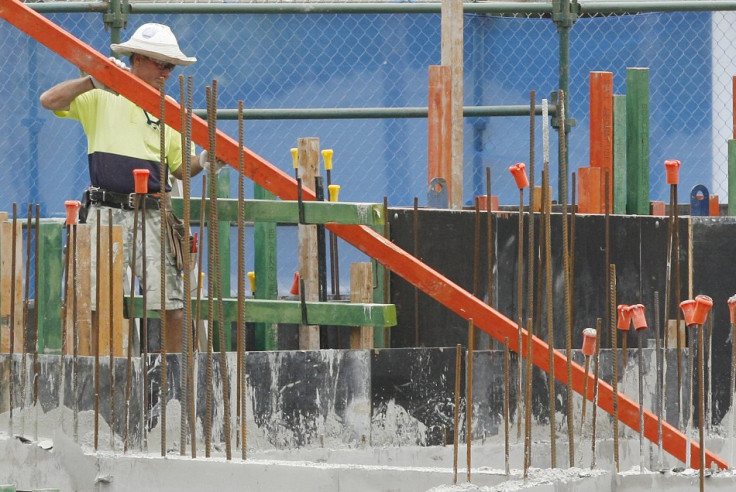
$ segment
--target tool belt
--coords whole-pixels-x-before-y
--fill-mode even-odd
[[[137,193],[132,193],[128,194],[115,192],[94,187],[90,187],[87,191],[89,194],[89,203],[96,204],[119,209],[133,210],[135,207]],[[152,195],[142,195],[147,208],[156,210],[160,208],[160,198]]]
[[[189,235],[185,228],[184,223],[169,210],[166,215],[166,232],[170,248],[173,253],[175,260],[177,269],[180,271],[184,270],[185,261],[184,254],[184,248],[189,244]]]

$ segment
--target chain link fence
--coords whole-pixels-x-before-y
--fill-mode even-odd
[[[218,79],[219,109],[235,108],[242,99],[246,108],[323,108],[414,107],[427,105],[428,66],[440,64],[440,16],[436,14],[131,14],[123,40],[145,21],[171,25],[184,52],[200,59],[194,66],[176,69],[169,84],[169,93],[178,98],[177,74],[194,76],[194,107],[205,108],[205,86]],[[731,79],[735,40],[732,13],[691,12],[587,17],[578,19],[571,29],[569,114],[577,123],[569,135],[569,166],[572,171],[589,163],[589,71],[613,71],[615,94],[626,93],[626,67],[650,67],[650,125],[651,199],[668,200],[662,162],[670,157],[682,160],[680,203],[688,200],[691,187],[702,182],[725,200],[727,175],[726,143],[731,136]],[[63,200],[78,197],[87,183],[86,140],[79,125],[59,119],[41,108],[37,98],[44,89],[78,74],[77,68],[3,21],[0,25],[0,46],[4,55],[0,71],[5,82],[0,89],[5,117],[0,122],[0,210],[10,210],[13,204],[41,203],[44,216],[63,216]],[[427,123],[425,118],[390,118],[384,119],[246,120],[245,145],[288,173],[291,169],[290,150],[300,137],[320,137],[321,147],[334,149],[333,182],[342,185],[341,201],[381,202],[386,195],[390,206],[412,206],[414,196],[426,204]],[[538,104],[558,88],[558,37],[555,22],[541,15],[501,16],[465,14],[465,106],[529,105],[529,91],[536,90]],[[515,204],[518,194],[507,166],[529,158],[529,117],[466,117],[464,127],[464,201],[471,204],[473,195],[485,193],[485,168],[492,169],[493,191],[503,204]],[[99,13],[52,13],[43,15],[103,53],[109,53],[110,36]],[[551,142],[552,185],[556,188],[557,134],[552,129]],[[218,126],[232,136],[237,136],[236,121],[219,121]],[[283,289],[287,289],[295,265],[282,265]],[[541,162],[541,122],[537,118],[536,159]],[[232,196],[236,196],[237,178],[232,173]],[[192,190],[201,190],[201,181],[194,179]]]

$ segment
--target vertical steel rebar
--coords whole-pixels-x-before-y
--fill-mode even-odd
[[[698,407],[699,429],[699,478],[700,492],[704,492],[705,446],[704,419],[705,415],[704,408],[704,350],[703,352],[705,322],[698,331],[697,347],[698,357]]]
[[[108,208],[108,305],[109,349],[109,368],[110,372],[109,376],[110,392],[110,443],[111,449],[114,453],[115,447],[115,385],[114,342],[114,330],[113,325],[114,321],[113,278],[113,214],[112,209]],[[74,344],[78,346],[78,333]],[[75,313],[76,311],[76,294],[75,296]],[[76,244],[76,234],[75,236],[75,246]]]
[[[517,237],[517,264],[516,287],[517,319],[520,328],[523,322],[523,304],[522,300],[523,290],[523,277],[524,273],[523,258],[523,231],[524,225],[523,214],[524,188],[519,188],[518,228]],[[517,360],[519,396],[521,393],[521,389],[523,385],[521,368],[522,366],[522,360],[521,351],[519,351]],[[517,341],[518,347],[522,347],[522,338],[521,329],[518,330]],[[517,413],[521,414],[521,400],[517,397]],[[517,428],[517,438],[520,434],[520,419]],[[529,373],[525,376],[529,378]]]
[[[184,295],[182,329],[182,345],[179,386],[180,412],[180,419],[179,452],[181,456],[186,455],[189,412],[188,398],[189,390],[189,348],[191,327],[189,314],[191,306],[190,299],[190,271],[189,254],[190,250],[189,237],[189,196],[191,153],[189,140],[190,136],[187,131],[187,114],[185,76],[179,75],[179,93],[182,158],[182,163],[184,222],[184,233],[187,241],[183,251],[184,261],[183,281],[184,285]]]
[[[510,476],[510,460],[509,420],[510,400],[510,372],[509,361],[510,357],[509,346],[509,338],[505,336],[504,345],[504,405],[503,409],[504,415],[504,450],[505,473],[507,477]]]
[[[196,459],[196,410],[194,392],[195,394],[195,359],[197,339],[197,329],[198,321],[192,323],[191,300],[191,265],[192,259],[190,254],[194,245],[193,239],[191,244],[187,243],[187,251],[186,258],[187,268],[184,279],[185,294],[188,308],[185,312],[183,327],[189,331],[189,343],[186,348],[188,363],[186,403],[188,407],[188,419],[191,451],[191,457]],[[184,220],[186,233],[191,234],[191,154],[190,150],[192,129],[193,83],[193,76],[188,76],[187,81],[186,114],[185,134],[187,145],[187,153],[189,157],[184,161],[187,166],[184,188],[185,202]],[[199,265],[197,275],[199,278]],[[199,309],[198,301],[196,309]],[[206,177],[203,176],[203,183]],[[205,193],[201,194],[204,198]],[[199,295],[196,300],[199,301]]]
[[[73,356],[72,379],[73,409],[73,431],[74,441],[78,443],[78,415],[79,411],[78,402],[78,349],[79,345],[78,320],[78,304],[76,286],[78,282],[77,269],[78,258],[77,243],[77,224],[72,224],[72,276],[74,288],[72,290],[73,294],[72,309],[72,324],[73,328],[72,347]]]
[[[528,470],[531,465],[532,453],[531,442],[531,419],[532,381],[532,345],[531,341],[532,337],[532,319],[528,317],[527,330],[527,353],[525,366],[527,374],[525,388],[525,430],[524,453],[524,471],[523,475],[525,479],[528,477]],[[522,323],[519,319],[519,328]],[[523,349],[519,347],[520,354]]]
[[[13,209],[12,226],[11,267],[12,277],[10,291],[11,298],[10,315],[10,343],[9,386],[9,435],[13,437],[14,433],[13,411],[14,409],[14,394],[13,390],[14,382],[14,363],[15,341],[15,315],[16,307],[15,303],[16,291],[16,270],[17,266],[16,262],[17,248],[16,244],[17,240],[17,203],[13,202]],[[60,408],[61,427],[63,431],[63,392],[61,393],[59,406]],[[64,361],[64,355],[62,350],[62,371],[61,384],[63,385],[64,379],[63,375]]]
[[[239,146],[238,167],[239,171],[238,182],[238,357],[239,361],[238,368],[238,402],[240,425],[241,459],[245,460],[247,456],[246,399],[246,368],[245,364],[246,348],[246,307],[245,292],[246,286],[245,247],[245,216],[244,155],[242,151],[244,143],[243,112],[243,103],[241,99],[238,103],[238,140]],[[334,235],[330,233],[331,241]],[[334,261],[332,265],[334,273]]]
[[[415,258],[419,258],[419,235],[418,231],[419,227],[418,198],[414,196],[413,207],[413,219],[412,223],[413,229],[413,254]],[[420,332],[419,289],[415,286],[413,287],[414,305],[414,346],[419,348]]]
[[[619,430],[618,407],[618,365],[617,348],[616,299],[616,267],[614,263],[609,266],[609,277],[610,281],[609,288],[609,326],[611,335],[612,361],[613,372],[612,379],[613,407],[613,432],[614,450],[613,450],[616,472],[620,472],[619,449]]]
[[[134,200],[133,237],[132,245],[131,278],[128,311],[129,318],[128,323],[128,337],[126,367],[125,406],[124,426],[123,449],[124,453],[128,453],[129,445],[130,405],[130,398],[132,378],[132,350],[135,324],[134,309],[134,298],[135,290],[138,226],[141,195],[136,192]]]
[[[147,261],[142,261],[141,268],[140,289],[142,293],[142,308],[141,331],[140,335],[142,351],[142,387],[143,393],[142,397],[143,405],[143,409],[141,423],[141,446],[144,451],[148,452],[148,429],[150,414],[150,397],[148,385],[149,380],[148,375],[149,362],[148,331],[148,318],[147,307],[148,303],[147,288]],[[141,220],[141,255],[143,259],[147,259],[147,231],[146,220]],[[141,214],[145,219],[147,216],[147,209],[146,200],[142,200]]]
[[[96,308],[94,313],[96,329],[93,335],[93,341],[95,353],[94,369],[95,387],[95,428],[94,432],[95,450],[98,450],[99,438],[99,400],[100,378],[100,317],[101,295],[101,283],[102,279],[101,270],[101,211],[99,207],[96,210],[96,236],[95,255],[96,261],[95,304]]]
[[[65,391],[65,361],[67,348],[68,324],[69,277],[70,267],[71,245],[71,224],[66,224],[66,245],[64,253],[64,283],[63,287],[64,297],[62,303],[62,332],[60,362],[60,372],[58,393],[59,403],[58,407],[60,415],[60,429],[63,433],[63,402]],[[98,376],[95,372],[95,398],[94,407],[95,415],[95,426],[94,447],[97,451],[97,444],[98,404],[98,392],[99,386],[97,382]],[[11,323],[11,338],[13,332]],[[12,390],[9,395],[12,397]]]
[[[591,469],[594,469],[596,464],[596,431],[597,417],[598,395],[600,348],[602,322],[602,318],[597,318],[596,325],[596,330],[598,334],[596,338],[596,343],[594,359],[595,365],[594,380],[593,391],[594,391],[592,408],[593,416],[592,414],[591,445]]]
[[[34,301],[35,303],[33,325],[34,336],[33,357],[33,405],[35,414],[34,425],[34,440],[38,441],[38,414],[39,410],[38,403],[39,381],[39,361],[38,357],[39,337],[39,311],[38,307],[39,293],[39,287],[38,276],[40,261],[40,205],[36,203],[35,210],[35,225],[34,229],[35,251],[35,257],[34,270],[36,273],[36,280],[34,283]]]
[[[453,483],[457,485],[458,463],[459,433],[460,390],[461,372],[462,347],[461,344],[457,344],[456,347],[455,372],[454,397],[454,410],[453,463]]]
[[[475,329],[473,320],[471,317],[468,321],[468,342],[467,359],[466,363],[467,367],[466,382],[466,438],[467,460],[467,482],[471,482],[472,445],[472,424],[473,402],[473,371],[474,333]]]
[[[656,389],[655,393],[656,403],[656,409],[658,421],[657,439],[658,453],[658,469],[662,469],[663,465],[662,432],[662,426],[664,401],[663,397],[666,392],[666,379],[665,374],[666,368],[663,361],[665,355],[662,351],[660,318],[661,314],[660,310],[659,291],[654,291],[654,325],[655,341],[656,363]],[[656,469],[653,465],[651,469]]]
[[[161,371],[159,392],[161,439],[160,456],[166,456],[167,448],[167,408],[168,386],[167,345],[167,338],[168,322],[166,314],[166,253],[167,201],[165,186],[167,179],[166,150],[166,124],[165,103],[166,93],[163,81],[159,86],[160,102],[160,122],[159,126],[160,148],[160,163],[159,161],[161,195],[160,208],[161,225],[160,230],[160,284],[161,288],[160,299],[160,349]]]
[[[208,292],[207,296],[208,306],[207,343],[206,382],[205,448],[205,456],[210,458],[211,447],[213,403],[212,399],[213,369],[213,350],[214,295],[214,277],[213,272],[214,264],[215,237],[214,229],[215,225],[214,208],[212,203],[215,199],[217,192],[215,175],[212,175],[209,181],[209,217],[207,230],[208,240]],[[213,100],[213,89],[209,85],[206,89],[207,109],[207,119],[209,134],[209,153],[213,153],[215,142],[215,134],[213,130],[215,126],[216,116]]]
[[[25,409],[27,397],[26,391],[27,383],[27,355],[29,342],[28,338],[30,293],[30,285],[31,281],[30,277],[31,267],[31,245],[32,243],[31,238],[33,214],[33,204],[29,203],[26,226],[26,246],[25,269],[25,276],[22,323],[23,337],[22,349],[21,354],[22,358],[21,371],[21,435],[25,435]]]
[[[550,436],[550,462],[552,468],[556,468],[556,396],[554,358],[554,335],[553,302],[552,266],[551,237],[551,200],[546,196],[543,202],[546,241],[545,242],[545,286],[547,337],[549,363],[548,380],[548,394],[549,414]],[[548,179],[549,167],[546,161],[544,172]],[[548,186],[543,183],[544,190]]]

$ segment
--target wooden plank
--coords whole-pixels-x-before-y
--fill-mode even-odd
[[[369,225],[384,225],[384,220],[381,204],[367,203],[328,202],[306,201],[304,204],[305,222],[309,224],[324,224],[331,223]],[[299,219],[297,201],[283,201],[255,199],[245,201],[246,207],[246,221],[270,223],[297,224]],[[218,218],[232,222],[237,222],[237,199],[218,198]],[[192,224],[198,223],[201,206],[201,199],[197,198],[190,201]],[[179,216],[183,216],[183,198],[172,198],[172,210]],[[206,199],[205,214],[206,218],[209,210],[209,199]]]
[[[77,277],[75,282],[77,299],[77,321],[79,341],[79,355],[93,355],[92,316],[92,294],[91,279],[93,274],[92,269],[91,255],[93,246],[91,234],[92,226],[85,224],[79,224],[77,228]],[[68,326],[71,327],[72,310],[67,307]],[[72,347],[72,333],[69,329],[67,347]]]
[[[613,102],[614,125],[613,134],[613,168],[614,172],[613,177],[613,213],[618,214],[626,214],[627,187],[627,164],[626,151],[627,147],[626,110],[626,95],[613,95]]]
[[[607,171],[612,177],[614,168],[613,155],[614,114],[613,105],[613,73],[604,71],[592,71],[589,76],[590,82],[590,166],[601,169],[600,177],[601,183],[600,190],[606,190],[604,181]],[[609,187],[609,203],[613,204],[613,187]],[[601,200],[605,199],[602,193]]]
[[[473,318],[478,326],[499,341],[510,339],[510,348],[519,353],[525,353],[524,344],[531,343],[533,363],[543,371],[549,372],[551,363],[555,365],[555,377],[563,383],[567,382],[567,359],[559,352],[554,352],[550,361],[546,342],[534,336],[470,293],[365,226],[327,224],[327,228],[366,254],[381,261],[384,265],[464,319]],[[0,17],[115,90],[158,117],[160,96],[157,91],[128,72],[116,69],[114,64],[103,55],[20,2],[13,0],[0,1]],[[249,149],[242,147],[222,131],[217,131],[217,157],[235,167],[241,154],[245,159],[244,173],[252,179],[283,199],[294,199],[296,192],[294,179]],[[644,410],[644,436],[652,442],[659,442],[658,424],[662,426],[662,447],[682,462],[689,453],[692,467],[699,466],[700,445],[665,421],[660,421],[652,412]],[[639,431],[639,407],[632,399],[618,393],[618,419],[633,429]],[[587,376],[579,364],[572,363],[572,389],[582,395],[584,385],[590,387],[594,382],[592,373]],[[613,412],[613,388],[601,379],[598,383],[598,407],[610,414]],[[208,145],[208,131],[206,123],[200,118],[194,117],[192,127],[192,140],[199,145]],[[706,467],[729,468],[728,463],[710,450],[705,449]],[[172,99],[165,101],[167,114],[179,113],[179,105]],[[175,117],[170,124],[175,130],[181,130],[181,125]],[[516,339],[519,330],[522,334],[521,347]],[[314,194],[306,192],[306,198],[314,201]],[[592,398],[592,392],[588,392],[588,398]]]
[[[374,304],[354,303],[328,301],[328,302],[306,302],[309,320],[316,324],[340,326],[362,326],[387,327],[396,325],[396,307],[392,304]],[[247,298],[246,303],[246,321],[253,322],[299,324],[301,320],[301,302],[291,300],[266,300]],[[237,298],[227,298],[223,299],[224,315],[225,320],[237,320]],[[142,296],[134,296],[134,317],[142,317]],[[201,299],[200,304],[203,313],[208,311],[207,299]],[[157,311],[149,311],[149,317],[156,318],[161,317]],[[191,298],[192,309],[196,309],[196,298]],[[216,315],[219,311],[216,302],[214,308]]]
[[[373,298],[373,267],[371,262],[361,262],[351,264],[350,273],[350,299],[352,303],[369,303]],[[351,328],[350,335],[350,349],[373,349],[373,328],[370,324]]]
[[[441,9],[441,65],[450,67],[452,76],[451,109],[451,158],[450,179],[448,183],[448,198],[450,209],[462,209],[463,187],[463,88],[464,82],[463,73],[464,69],[463,48],[464,29],[463,0],[442,0]]]
[[[23,258],[22,225],[19,220],[16,225],[16,247],[15,272],[11,271],[12,265],[12,250],[13,234],[12,221],[0,223],[0,289],[0,312],[1,316],[0,333],[0,347],[3,353],[10,353],[10,319],[12,302],[11,297],[11,285],[15,281],[14,326],[14,351],[19,352],[22,346],[24,333],[22,321],[23,291],[22,285],[23,279]]]
[[[452,137],[451,133],[452,123],[451,99],[452,93],[452,72],[449,66],[435,66],[429,66],[428,122],[428,165],[427,182],[428,186],[436,178],[444,179],[447,186],[448,198],[451,194],[452,179],[450,175],[452,163]]]
[[[627,89],[626,106],[627,128],[627,202],[626,211],[630,214],[646,215],[649,211],[649,74],[649,68],[633,67],[635,68],[627,68]]]
[[[38,252],[39,258],[36,276],[38,291],[38,297],[35,301],[36,313],[38,317],[38,353],[60,353],[61,347],[61,315],[63,264],[63,252],[62,239],[63,227],[61,223],[43,222],[39,224]]]
[[[274,222],[254,222],[254,241],[255,287],[255,298],[260,299],[274,299],[278,298],[277,257],[277,228]],[[256,350],[278,350],[278,324],[261,322],[255,325]],[[266,201],[271,201],[275,204],[274,195],[266,190],[262,186],[254,184],[254,197]],[[245,204],[247,213],[249,205]]]
[[[99,317],[98,341],[100,349],[100,356],[109,356],[110,329],[113,334],[113,348],[114,356],[121,357],[125,354],[124,349],[127,349],[127,331],[123,329],[123,260],[122,227],[113,225],[113,238],[112,247],[109,245],[109,225],[101,225],[101,236],[100,240],[101,246],[100,259],[100,278],[98,279],[100,292],[100,305],[97,306]],[[109,260],[111,253],[113,258],[112,273],[112,307],[110,303],[110,290],[109,281],[110,275]],[[112,310],[113,323],[110,327],[110,310]],[[102,219],[106,223],[106,218]]]
[[[298,229],[298,265],[300,276],[304,286],[304,296],[307,301],[317,301],[319,297],[319,287],[317,249],[317,229],[315,225],[307,225],[299,224]],[[312,190],[314,186],[314,177],[319,175],[319,139],[314,137],[298,139],[298,153],[299,175],[302,179],[303,187]],[[299,332],[299,349],[304,350],[320,350],[320,333],[319,326],[315,324],[300,325]]]

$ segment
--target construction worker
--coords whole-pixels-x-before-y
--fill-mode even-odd
[[[126,98],[113,92],[94,77],[87,75],[56,84],[40,96],[41,105],[59,117],[78,120],[82,125],[88,139],[88,157],[91,185],[85,194],[92,203],[87,216],[93,235],[99,209],[102,224],[107,224],[108,210],[112,210],[113,224],[123,226],[124,264],[131,265],[134,212],[134,169],[148,169],[150,173],[146,201],[146,291],[148,308],[162,311],[166,318],[166,352],[181,352],[181,331],[183,319],[183,291],[181,249],[188,246],[188,231],[173,226],[181,224],[173,215],[166,220],[171,226],[166,243],[166,260],[161,265],[161,216],[159,204],[162,196],[167,197],[171,189],[170,182],[160,183],[160,123],[158,119]],[[196,62],[196,58],[187,56],[180,50],[177,40],[169,27],[161,24],[149,23],[139,27],[127,42],[110,45],[114,52],[129,57],[130,72],[157,90],[170,76],[176,66],[187,66]],[[167,172],[179,179],[183,178],[181,135],[167,126],[165,131]],[[205,151],[192,159],[191,176],[196,175],[204,169],[210,170]],[[139,229],[135,272],[139,278],[142,271],[142,235]],[[161,268],[166,274],[166,305],[161,307]],[[127,69],[124,63],[111,57],[122,68]],[[96,260],[93,253],[92,266],[94,272]],[[223,165],[218,161],[213,172]],[[93,293],[96,279],[92,278]]]

